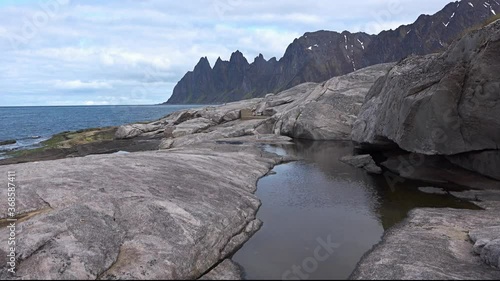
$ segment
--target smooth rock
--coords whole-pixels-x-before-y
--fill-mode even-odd
[[[278,105],[274,110],[276,123],[273,130],[276,133],[289,136],[295,138],[315,140],[350,140],[351,130],[366,94],[377,79],[385,74],[394,64],[381,64],[356,71],[356,72],[342,76],[333,78],[321,84],[307,83],[300,85],[276,95],[273,99],[274,104]],[[263,111],[271,105],[269,103],[259,110]]]
[[[350,278],[357,280],[450,280],[500,280],[500,271],[485,264],[482,259],[473,253],[473,245],[468,238],[467,233],[473,229],[490,226],[498,225],[500,221],[498,214],[500,210],[500,202],[494,202],[486,210],[482,211],[447,209],[419,209],[411,211],[408,218],[402,223],[392,228],[384,234],[382,242],[375,246],[373,250],[366,254],[358,264],[356,269]]]
[[[162,127],[158,125],[146,124],[132,124],[130,125],[126,125],[120,126],[115,134],[115,139],[129,139],[142,135],[142,134],[152,132],[157,130],[161,128]]]
[[[497,239],[500,239],[500,225],[497,226],[485,227],[473,230],[469,232],[469,236],[473,242],[483,239],[490,241]]]
[[[176,126],[172,133],[172,137],[176,138],[197,133],[202,130],[206,129],[214,125],[215,125],[215,123],[208,119],[204,118],[196,118],[184,122]]]
[[[212,143],[164,151],[131,153],[123,155],[99,155],[34,163],[0,166],[0,173],[5,174],[11,170],[16,171],[18,187],[17,212],[28,216],[17,222],[18,260],[16,275],[12,276],[6,272],[6,249],[0,248],[0,279],[7,279],[193,279],[198,278],[233,252],[260,226],[254,215],[261,204],[254,194],[257,180],[282,160],[279,156],[264,152],[252,144],[238,146]],[[7,199],[0,202],[0,218],[7,218]],[[0,228],[1,242],[7,244],[8,228]],[[2,194],[6,198],[7,189],[3,189]]]
[[[353,140],[361,144],[395,143],[401,148],[407,151],[424,154],[433,154],[452,155],[474,151],[497,150],[500,139],[500,102],[500,20],[484,28],[467,33],[463,38],[453,43],[444,53],[418,57],[409,57],[392,68],[386,76],[378,80],[367,95],[367,100],[353,128]]]
[[[266,120],[247,120],[245,121],[237,120],[230,122],[226,123],[216,126],[210,128],[201,133],[194,134],[190,135],[186,135],[178,138],[174,138],[174,143],[173,141],[172,147],[182,147],[204,142],[209,141],[218,140],[226,138],[231,138],[254,135],[256,135],[255,128]]]

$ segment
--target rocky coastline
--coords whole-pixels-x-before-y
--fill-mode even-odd
[[[113,138],[52,148],[44,157],[29,155],[0,161],[0,174],[16,171],[19,183],[16,215],[18,219],[18,270],[14,278],[25,279],[209,279],[238,277],[238,267],[229,260],[231,256],[262,224],[255,216],[261,201],[254,195],[257,180],[268,173],[273,166],[293,159],[266,152],[262,148],[262,144],[288,144],[294,139],[356,141],[361,152],[374,156],[348,157],[343,160],[374,173],[383,173],[393,180],[413,178],[436,184],[459,184],[476,190],[453,194],[457,197],[471,199],[485,210],[420,209],[412,211],[406,221],[387,232],[382,242],[363,258],[353,275],[353,279],[403,278],[420,279],[499,279],[500,238],[498,213],[500,209],[498,171],[498,149],[500,126],[496,118],[499,109],[497,85],[499,81],[500,20],[479,30],[471,32],[441,54],[408,58],[396,64],[376,65],[320,83],[305,83],[280,93],[259,98],[199,109],[179,111],[154,122],[126,125],[112,129]],[[7,202],[0,202],[0,224],[7,220]],[[4,279],[13,279],[3,261],[0,276]],[[120,149],[127,153],[99,155],[93,154],[117,152],[116,143],[124,143]],[[0,236],[8,237],[7,229],[2,228]],[[0,249],[0,258],[8,255]],[[488,165],[480,165],[485,158]]]

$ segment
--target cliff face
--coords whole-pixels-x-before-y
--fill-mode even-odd
[[[432,16],[426,15],[420,16],[415,23],[399,27],[395,30],[385,31],[377,35],[370,35],[363,33],[320,31],[305,34],[289,45],[283,57],[279,61],[274,58],[266,61],[261,54],[250,64],[240,51],[233,53],[229,62],[218,59],[212,69],[206,57],[202,58],[193,71],[186,74],[175,87],[168,104],[201,104],[227,102],[256,97],[261,97],[269,93],[276,93],[305,82],[321,82],[336,76],[343,75],[368,66],[381,63],[398,61],[412,54],[423,55],[444,50],[455,39],[459,37],[467,29],[481,23],[500,12],[500,1],[469,0],[451,3]]]
[[[371,147],[394,143],[408,152],[430,155],[444,155],[455,164],[499,180],[500,160],[500,122],[497,117],[500,113],[500,20],[482,29],[471,32],[453,44],[444,53],[421,56],[412,56],[400,62],[384,77],[378,80],[367,95],[367,99],[353,127],[353,140],[364,146]]]

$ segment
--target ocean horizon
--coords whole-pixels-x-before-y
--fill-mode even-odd
[[[157,120],[169,114],[179,110],[202,107],[204,105],[56,105],[52,106],[0,106],[0,142],[4,141],[15,140],[16,144],[11,144],[0,146],[0,158],[4,152],[15,150],[29,149],[39,147],[41,142],[49,139],[56,134],[67,131],[75,131],[94,128],[117,126],[133,123]]]

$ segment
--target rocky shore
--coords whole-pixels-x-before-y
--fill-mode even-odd
[[[17,271],[13,277],[5,268],[7,253],[0,249],[2,264],[2,279],[20,278],[25,279],[190,279],[200,278],[216,265],[228,257],[260,227],[261,222],[254,218],[261,202],[253,195],[257,180],[264,175],[275,165],[288,159],[264,152],[256,146],[256,142],[242,141],[241,145],[224,144],[213,142],[167,151],[142,152],[119,155],[96,155],[80,158],[0,166],[0,173],[15,171],[18,185],[16,212],[19,216],[17,238]],[[0,205],[2,222],[7,218],[7,201],[2,201]],[[8,228],[1,228],[0,233],[1,237],[8,237]],[[3,195],[7,198],[7,190],[3,189]]]
[[[383,241],[364,257],[350,279],[361,280],[447,280],[453,279],[472,280],[500,280],[500,242],[500,221],[498,217],[500,210],[500,191],[489,192],[475,191],[473,196],[481,201],[475,203],[485,209],[480,211],[445,209],[418,209],[410,212],[409,217],[402,223],[388,231],[384,236]],[[468,198],[470,194],[453,193],[455,196]]]
[[[50,148],[0,162],[0,174],[15,170],[18,183],[16,215],[19,220],[17,227],[17,270],[14,276],[7,272],[6,259],[2,264],[2,279],[18,278],[23,279],[161,279],[233,278],[239,274],[236,266],[228,259],[262,224],[254,217],[261,203],[254,195],[257,180],[268,173],[274,165],[291,160],[265,151],[261,148],[262,144],[288,144],[292,139],[286,135],[316,139],[344,139],[349,137],[351,126],[361,106],[365,94],[376,79],[385,74],[390,65],[380,65],[320,84],[308,83],[276,95],[214,107],[177,112],[155,122],[129,125],[107,129],[105,134],[114,133],[114,138],[95,138],[92,142],[70,141],[77,139],[87,139],[79,134],[64,134],[52,140]],[[156,151],[99,155],[94,154],[106,153],[108,144],[141,143],[146,147],[153,147]],[[0,203],[0,219],[7,224],[7,200]],[[334,112],[340,119],[330,120],[321,117]],[[7,228],[1,228],[0,235],[8,237]],[[82,132],[88,135],[104,134],[99,132]],[[8,254],[0,250],[0,256],[4,259]]]
[[[500,138],[500,124],[496,118],[500,111],[499,95],[500,75],[500,20],[485,27],[471,32],[454,43],[444,53],[420,57],[411,57],[400,62],[372,87],[353,130],[353,139],[364,149],[382,152],[387,157],[382,166],[405,178],[414,178],[436,183],[453,183],[481,190],[452,194],[457,197],[470,199],[485,210],[475,211],[444,209],[421,209],[412,211],[406,221],[385,234],[382,242],[362,259],[351,279],[477,279],[498,280],[500,276],[500,217],[500,185],[498,181],[500,174],[499,148]],[[399,152],[391,151],[387,147],[399,147]]]
[[[107,132],[108,137],[87,143],[62,141],[66,145],[53,147],[48,151],[0,161],[0,174],[15,171],[17,175],[18,261],[16,276],[9,275],[4,259],[0,275],[4,279],[199,279],[235,278],[240,270],[230,260],[231,255],[262,225],[255,217],[261,201],[254,195],[257,180],[268,173],[274,165],[293,160],[263,151],[262,144],[289,144],[292,139],[327,140],[354,140],[361,151],[374,155],[348,156],[343,160],[373,173],[382,173],[398,180],[411,178],[442,185],[457,184],[482,190],[453,194],[476,201],[485,210],[473,211],[442,209],[413,210],[406,221],[386,233],[382,242],[363,258],[352,278],[357,279],[395,278],[428,279],[498,279],[499,236],[496,235],[500,221],[498,145],[500,138],[498,91],[500,21],[474,32],[454,43],[445,53],[419,57],[410,57],[396,64],[375,65],[322,83],[306,83],[283,92],[260,98],[200,109],[179,111],[154,122],[125,125]],[[0,203],[0,225],[7,222],[7,200]],[[8,237],[7,229],[1,228],[0,237]],[[0,261],[8,255],[0,248]],[[95,154],[123,151],[118,154]]]

